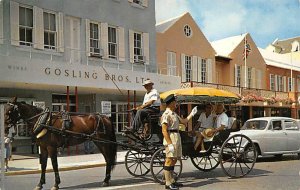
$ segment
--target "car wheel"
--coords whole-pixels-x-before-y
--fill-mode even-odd
[[[298,158],[300,161],[300,153],[298,153]]]
[[[275,155],[274,155],[276,159],[282,159],[283,154],[282,156],[282,154],[277,154]]]

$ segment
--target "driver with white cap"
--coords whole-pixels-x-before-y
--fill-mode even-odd
[[[146,89],[146,93],[144,96],[143,104],[135,108],[137,111],[135,116],[133,120],[132,126],[132,130],[133,132],[138,131],[141,126],[142,128],[143,122],[147,117],[148,117],[150,113],[160,113],[160,107],[161,103],[160,96],[157,90],[153,88],[154,83],[149,79],[146,79],[143,83],[144,88]]]

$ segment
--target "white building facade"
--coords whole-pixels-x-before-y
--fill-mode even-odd
[[[127,123],[127,115],[124,111],[137,102],[137,104],[141,101],[145,91],[142,85],[143,80],[149,78],[155,83],[154,87],[160,92],[180,87],[180,78],[175,76],[157,75],[156,54],[155,1],[149,0],[98,0],[94,1],[70,0],[45,0],[41,1],[19,0],[1,0],[0,6],[0,100],[3,104],[12,97],[17,96],[20,101],[48,107],[53,111],[67,110],[67,94],[70,94],[69,111],[90,112],[112,112],[111,119],[119,133]],[[20,138],[29,135],[24,126],[17,134]],[[78,100],[78,109],[76,109],[76,96]]]

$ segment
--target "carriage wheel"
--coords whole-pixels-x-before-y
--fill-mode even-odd
[[[138,177],[143,176],[149,173],[150,172],[150,168],[149,163],[150,163],[151,155],[146,155],[142,152],[138,152],[133,150],[130,150],[126,153],[125,158],[125,166],[127,171],[133,176]]]
[[[150,166],[151,173],[153,177],[155,182],[157,182],[161,184],[165,184],[164,171],[163,166],[164,168],[165,158],[165,148],[160,148],[162,149],[158,149],[153,155],[151,159]],[[182,171],[182,159],[178,160],[174,168],[174,173],[172,174],[175,180],[179,179],[180,176]]]
[[[230,177],[235,178],[242,177],[248,174],[252,169],[253,168],[256,161],[257,154],[256,149],[254,144],[249,137],[246,136],[241,134],[237,134],[228,138],[223,144],[220,151],[219,155],[219,159],[221,166],[221,167],[225,174],[229,176]]]
[[[216,150],[216,147],[214,147],[215,149],[212,150],[211,154],[209,154],[199,157],[191,157],[191,161],[194,166],[198,169],[205,172],[208,171],[210,171],[216,168],[219,164],[220,163],[218,158],[219,156],[219,152]]]

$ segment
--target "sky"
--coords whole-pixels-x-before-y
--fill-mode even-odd
[[[239,35],[248,32],[258,47],[265,48],[267,45],[272,43],[276,38],[281,39],[285,39],[300,36],[300,0],[155,0],[156,6],[156,22],[158,23],[178,16],[186,12],[189,12],[197,23],[200,29],[209,41],[213,41],[225,38],[227,37]]]

